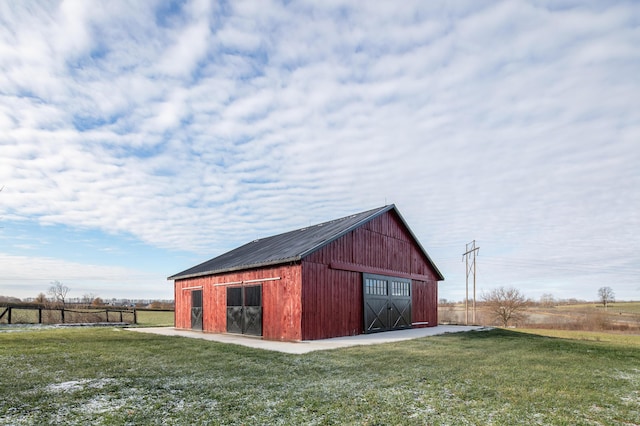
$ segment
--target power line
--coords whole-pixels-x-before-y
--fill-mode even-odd
[[[465,324],[469,325],[468,316],[469,283],[469,276],[471,272],[473,276],[473,316],[472,320],[475,325],[476,321],[476,256],[480,247],[476,247],[476,242],[474,239],[471,243],[467,243],[465,247],[465,253],[463,253],[463,260],[465,260],[466,270],[466,286],[465,309]],[[469,262],[470,256],[471,258],[471,262]]]

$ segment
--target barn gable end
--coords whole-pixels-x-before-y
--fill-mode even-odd
[[[244,330],[249,334],[259,332],[266,340],[309,340],[358,334],[377,330],[437,325],[437,281],[445,279],[418,241],[394,205],[391,205],[252,242],[168,278],[175,281],[176,327],[217,333]],[[388,302],[378,296],[372,297],[369,287],[364,287],[366,278],[396,286],[406,286],[405,294],[389,298]],[[371,314],[380,303],[388,303],[389,311],[404,311],[393,327],[376,322],[381,314]],[[259,314],[259,328],[255,328],[255,316]],[[239,308],[235,301],[243,301]]]
[[[412,327],[437,326],[437,282],[443,278],[421,248],[397,211],[391,209],[304,258],[302,262],[303,285],[302,294],[302,332],[304,340],[311,340],[339,336],[361,334],[364,326],[363,277],[368,274],[402,278],[411,280],[412,316]]]

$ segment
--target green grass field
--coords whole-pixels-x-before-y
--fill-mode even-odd
[[[0,332],[0,424],[180,425],[185,424],[450,424],[522,424],[621,425],[640,424],[640,351],[635,343],[557,338],[504,330],[444,335],[391,344],[357,347],[299,355],[290,355],[201,340],[134,333],[119,329],[71,329]]]
[[[145,311],[137,310],[137,326],[174,326],[174,312],[162,311]]]

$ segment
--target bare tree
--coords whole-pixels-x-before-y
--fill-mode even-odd
[[[58,281],[54,281],[48,291],[49,295],[51,296],[54,301],[60,303],[64,308],[65,304],[65,300],[66,296],[70,289],[62,283]]]
[[[500,288],[491,290],[489,293],[482,295],[482,299],[487,307],[497,320],[501,322],[504,327],[508,326],[510,321],[517,321],[523,318],[522,312],[527,306],[529,302],[517,289],[500,287]]]
[[[609,303],[615,301],[615,295],[613,291],[610,287],[601,287],[598,291],[599,300],[601,301],[605,308],[606,310],[607,308]]]
[[[551,307],[555,306],[555,300],[553,295],[549,293],[544,293],[540,298],[540,305],[544,307]]]
[[[82,296],[82,303],[88,307],[92,304],[93,300],[98,296],[92,293],[87,293]]]
[[[34,301],[39,304],[42,305],[46,304],[47,300],[45,293],[41,292],[37,295],[37,296]]]

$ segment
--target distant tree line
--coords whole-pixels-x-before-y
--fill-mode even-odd
[[[47,293],[41,292],[34,298],[28,298],[24,300],[16,297],[6,296],[0,295],[0,303],[10,304],[33,303],[49,308],[64,308],[70,305],[76,306],[82,306],[88,308],[94,307],[119,306],[155,309],[174,309],[174,300],[142,300],[118,299],[114,298],[106,300],[92,293],[85,294],[80,298],[70,298],[68,295],[70,291],[69,287],[59,281],[53,281],[47,291]]]
[[[527,304],[531,306],[551,307],[561,305],[569,305],[593,303],[593,300],[589,300],[574,298],[557,299],[550,293],[544,293],[538,301],[531,299],[527,299]],[[615,302],[615,294],[611,287],[603,287],[598,290],[597,302],[601,303],[606,308],[610,303]],[[439,306],[453,306],[457,304],[463,304],[465,300],[455,301],[444,298],[440,298],[438,302]],[[482,305],[487,302],[484,298],[480,298],[479,305]],[[499,289],[489,291],[490,293]]]
[[[544,293],[537,302],[527,298],[517,289],[512,287],[507,288],[501,287],[482,294],[481,299],[478,306],[483,308],[484,311],[490,313],[495,321],[504,327],[520,323],[525,319],[525,312],[528,307],[534,306],[546,308],[568,304],[575,304],[590,303],[583,300],[573,299],[555,299],[553,295],[549,293]],[[598,300],[606,309],[608,305],[616,299],[613,290],[609,287],[603,287],[598,290]],[[440,298],[439,305],[444,308],[452,309],[455,303],[451,302],[446,299]]]

